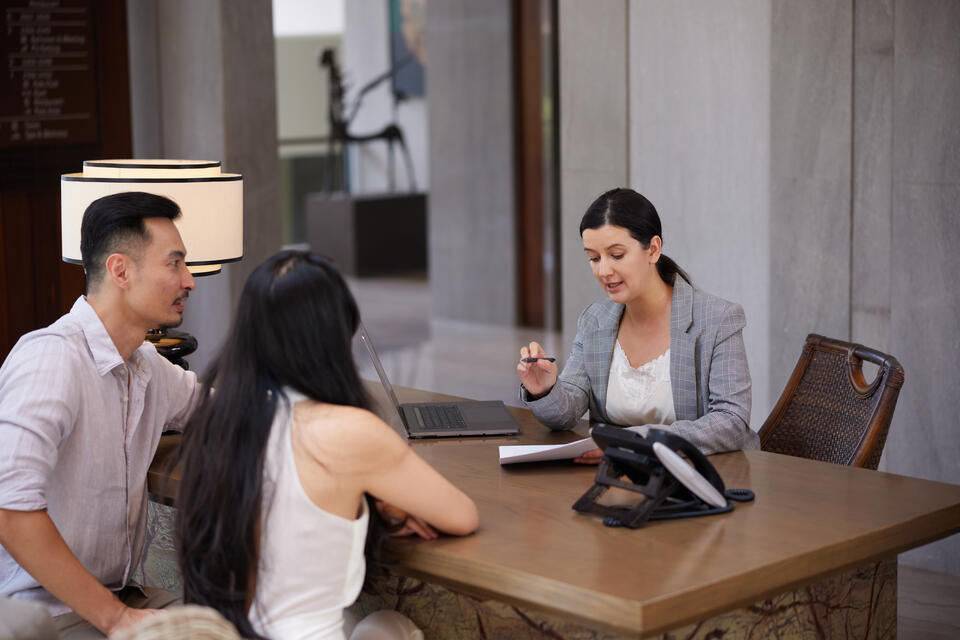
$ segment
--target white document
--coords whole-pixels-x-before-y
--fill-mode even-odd
[[[530,462],[569,459],[575,458],[588,451],[598,447],[590,437],[584,439],[560,445],[512,445],[499,447],[499,461],[501,465],[524,462]]]

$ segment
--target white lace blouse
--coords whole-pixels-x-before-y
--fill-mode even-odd
[[[631,366],[618,340],[612,358],[608,382],[606,401],[606,412],[609,419],[616,424],[625,425],[672,424],[676,419],[670,377],[670,350],[650,361],[635,368]]]

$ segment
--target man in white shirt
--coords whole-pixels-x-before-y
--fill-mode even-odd
[[[0,545],[0,597],[42,602],[55,618],[61,637],[99,637],[130,625],[174,600],[173,594],[131,586],[129,577],[141,560],[146,524],[146,474],[163,430],[181,428],[200,398],[195,375],[167,362],[144,337],[150,328],[178,326],[194,280],[185,265],[185,248],[173,221],[181,212],[171,200],[148,193],[121,193],[95,200],[83,214],[81,248],[88,295],[77,300],[70,312],[48,327],[22,336],[0,369]]]

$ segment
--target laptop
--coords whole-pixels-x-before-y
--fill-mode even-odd
[[[480,401],[412,403],[400,404],[373,345],[362,323],[358,329],[358,337],[365,347],[375,368],[388,397],[394,406],[410,438],[512,435],[519,433],[519,426],[502,401]]]

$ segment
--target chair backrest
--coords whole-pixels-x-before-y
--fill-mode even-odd
[[[899,392],[904,382],[904,371],[896,358],[864,346],[809,334],[798,362],[779,400],[759,432],[762,450],[846,465],[877,469]],[[875,380],[868,383],[863,374],[862,365],[865,360],[879,367]]]

